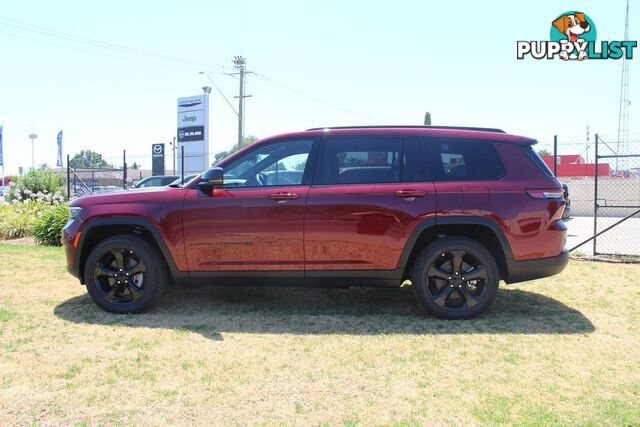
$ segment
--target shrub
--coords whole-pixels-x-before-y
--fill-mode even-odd
[[[38,245],[57,246],[61,246],[61,236],[62,230],[66,224],[69,216],[68,206],[65,204],[49,208],[34,224],[31,230],[31,234]]]
[[[15,200],[10,204],[0,205],[0,239],[14,239],[24,237],[30,235],[33,226],[46,211],[51,208],[48,205],[34,201],[28,201],[20,202]]]
[[[5,196],[7,200],[11,201],[36,200],[42,203],[52,205],[57,205],[63,203],[65,199],[64,194],[64,176],[45,170],[31,170],[26,174],[11,182]]]

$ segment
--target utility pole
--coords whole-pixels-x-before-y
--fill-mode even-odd
[[[616,154],[617,156],[629,154],[629,107],[631,103],[629,97],[629,63],[624,54],[622,60],[622,70],[620,92],[619,121],[618,126]],[[627,0],[626,7],[624,37],[624,41],[629,41],[629,1]],[[627,162],[626,158],[622,158],[616,157],[615,166],[616,171],[627,169]]]
[[[589,123],[586,123],[586,141],[585,139],[586,145],[586,157],[585,162],[588,163],[589,163],[589,153],[590,145],[589,147],[590,141],[590,127]]]
[[[237,148],[240,149],[244,138],[244,98],[250,97],[253,95],[245,95],[245,78],[247,74],[251,74],[251,72],[246,71],[246,59],[241,56],[235,56],[233,60],[234,66],[238,72],[231,75],[239,75],[239,96],[234,97],[239,99],[238,112],[238,135]]]

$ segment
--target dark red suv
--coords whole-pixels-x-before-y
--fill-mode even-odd
[[[222,285],[281,286],[398,286],[410,279],[422,305],[436,316],[449,319],[474,317],[487,309],[495,297],[500,279],[511,284],[560,273],[569,261],[565,246],[566,227],[561,218],[565,205],[562,187],[531,147],[537,141],[507,134],[497,129],[408,126],[320,128],[262,139],[227,158],[182,188],[151,188],[84,197],[71,202],[71,218],[64,231],[68,270],[85,284],[92,299],[105,310],[118,313],[140,312],[158,299],[166,283],[205,282]]]

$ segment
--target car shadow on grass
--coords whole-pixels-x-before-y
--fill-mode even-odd
[[[543,295],[518,289],[500,289],[493,306],[477,319],[463,321],[442,321],[425,314],[410,288],[394,289],[361,288],[339,289],[253,288],[206,286],[195,289],[170,288],[165,293],[160,304],[144,314],[134,315],[114,315],[97,308],[86,294],[72,298],[55,307],[54,312],[58,317],[72,322],[90,324],[119,325],[129,327],[158,328],[193,331],[213,340],[221,340],[223,333],[332,334],[374,335],[379,334],[471,334],[505,333],[530,334],[582,334],[594,331],[594,326],[582,313],[556,300]]]

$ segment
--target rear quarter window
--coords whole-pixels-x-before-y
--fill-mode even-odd
[[[523,147],[523,148],[527,154],[536,164],[545,175],[550,177],[554,177],[553,173],[539,155],[534,149],[532,145],[528,145]]]
[[[492,142],[471,140],[441,140],[427,140],[427,154],[434,181],[467,181],[490,180],[500,180],[505,174],[504,166]]]

